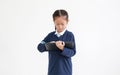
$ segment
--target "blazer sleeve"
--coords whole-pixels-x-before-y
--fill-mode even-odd
[[[62,55],[66,57],[71,57],[75,55],[76,53],[76,47],[74,35],[72,34],[70,41],[72,41],[74,44],[74,48],[72,49],[64,47],[63,51],[60,53]]]
[[[49,34],[38,44],[37,48],[39,52],[43,52],[47,51],[45,47],[45,42],[46,44],[49,40],[49,38],[50,34]]]

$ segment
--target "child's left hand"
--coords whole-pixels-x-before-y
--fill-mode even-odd
[[[55,43],[57,47],[61,50],[63,50],[65,45],[66,44],[62,41],[56,41]]]

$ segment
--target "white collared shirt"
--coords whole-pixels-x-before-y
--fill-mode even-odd
[[[65,33],[66,29],[65,28],[62,32],[58,33],[56,29],[55,35],[56,33],[57,37],[59,37]]]

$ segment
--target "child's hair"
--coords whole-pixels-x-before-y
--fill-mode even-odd
[[[58,10],[56,10],[53,14],[53,20],[55,20],[55,17],[66,16],[66,20],[68,20],[68,14],[66,10],[62,9]]]
[[[65,16],[67,21],[68,21],[68,16],[69,18],[67,11],[63,9],[58,9],[60,10],[56,10],[53,14],[53,21],[55,21],[55,17]],[[55,29],[56,31],[56,26]]]

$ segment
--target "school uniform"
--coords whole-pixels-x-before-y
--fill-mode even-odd
[[[74,34],[66,29],[62,32],[60,33],[59,33],[56,31],[51,32],[43,39],[45,40],[40,41],[42,42],[38,44],[37,49],[41,52],[45,52],[47,51],[45,47],[45,43],[53,41],[60,41],[58,40],[62,41],[67,42],[65,41],[70,41],[74,43],[74,48],[72,49],[64,47],[63,51],[61,50],[54,50],[48,51],[49,55],[48,53],[49,57],[48,71],[48,75],[72,75],[72,61],[71,57],[75,55],[76,53],[76,48]]]

